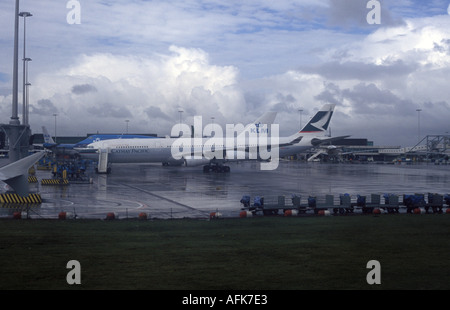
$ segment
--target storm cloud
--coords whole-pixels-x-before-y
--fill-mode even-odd
[[[91,92],[97,92],[97,90],[95,87],[95,86],[88,84],[84,84],[80,85],[74,85],[72,88],[72,93],[77,94],[83,94]]]

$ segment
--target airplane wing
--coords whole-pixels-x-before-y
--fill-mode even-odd
[[[29,194],[28,181],[28,169],[41,158],[45,155],[45,152],[38,152],[0,168],[0,180],[6,183],[14,189],[19,196],[26,196]]]
[[[338,140],[344,139],[350,137],[350,135],[346,135],[348,136],[342,136],[327,138],[314,138],[311,140],[311,144],[314,146],[316,146],[320,145],[324,143],[330,143],[335,141]]]
[[[289,142],[285,143],[281,143],[277,146],[280,147],[281,147],[293,145],[298,143],[302,140],[303,136],[299,136],[301,137],[298,137]]]

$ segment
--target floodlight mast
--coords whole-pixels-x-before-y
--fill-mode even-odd
[[[18,116],[18,40],[19,18],[19,0],[16,0],[15,7],[15,17],[14,40],[14,48],[13,71],[13,82],[12,105],[12,114],[10,122],[11,125],[21,125]]]
[[[24,18],[24,25],[23,46],[23,101],[22,122],[24,125],[28,125],[27,117],[26,112],[27,114],[26,99],[27,93],[27,89],[26,85],[28,81],[26,80],[27,72],[26,73],[27,67],[27,61],[31,60],[32,59],[26,57],[26,18],[29,17],[34,16],[29,12],[21,12],[20,11],[19,16]]]
[[[25,119],[21,125],[18,115],[18,61],[19,17],[21,16],[19,13],[19,0],[15,0],[15,13],[14,36],[14,47],[13,70],[13,79],[12,102],[12,115],[9,124],[2,124],[2,130],[8,135],[9,149],[8,155],[11,163],[28,156],[29,144],[31,133],[30,127]],[[29,13],[23,13],[24,17],[32,15]],[[24,64],[27,62],[25,59]]]

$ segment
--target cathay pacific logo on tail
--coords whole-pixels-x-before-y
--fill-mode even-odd
[[[327,130],[333,113],[333,109],[332,108],[324,112],[323,110],[318,112],[317,113],[308,123],[308,124],[300,131],[305,133],[310,132],[322,132]]]

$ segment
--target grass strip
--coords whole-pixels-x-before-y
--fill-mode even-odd
[[[163,290],[200,290],[207,289],[230,290],[373,289],[450,289],[450,219],[449,215],[425,214],[420,215],[405,214],[401,215],[332,216],[328,217],[264,217],[240,219],[196,220],[191,219],[173,220],[116,220],[112,221],[94,220],[0,220],[0,289],[140,289]],[[67,270],[66,265],[69,260],[78,260],[81,265],[81,285],[69,285],[66,281]],[[369,285],[365,278],[369,271],[366,267],[368,260],[378,260],[381,265],[381,285]]]

